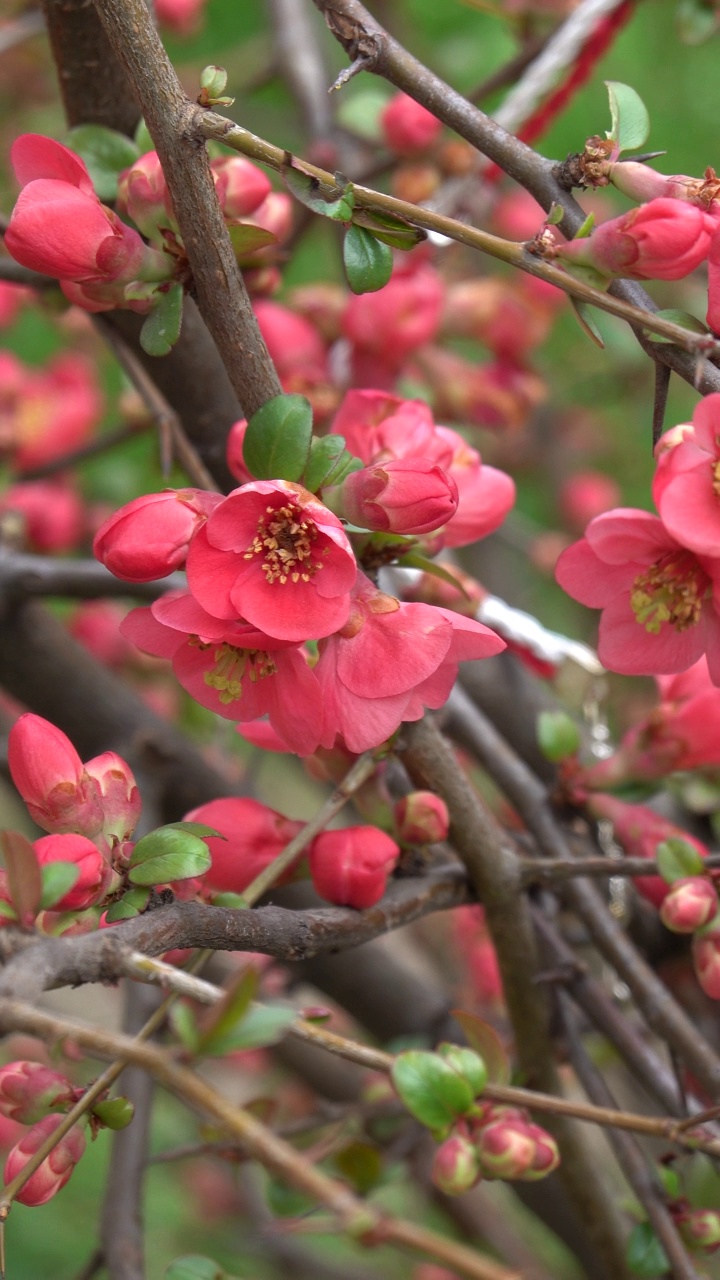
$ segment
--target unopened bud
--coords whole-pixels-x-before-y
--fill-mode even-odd
[[[107,1099],[94,1105],[92,1109],[92,1115],[102,1126],[116,1131],[126,1128],[131,1122],[134,1116],[135,1109],[133,1104],[128,1098],[120,1096],[111,1099]]]
[[[440,842],[446,839],[449,831],[449,815],[446,803],[437,795],[429,791],[415,791],[402,798],[394,807],[394,816],[398,839],[405,844],[424,844]]]
[[[677,1220],[677,1224],[680,1236],[689,1249],[704,1252],[713,1252],[720,1247],[720,1213],[709,1209],[699,1209],[689,1211]]]
[[[74,1168],[84,1153],[86,1141],[83,1131],[77,1124],[62,1138],[25,1184],[16,1197],[19,1203],[31,1206],[39,1206],[50,1200],[68,1181]],[[63,1120],[60,1115],[50,1115],[36,1123],[10,1151],[5,1165],[4,1178],[6,1185],[22,1172],[28,1162]]]
[[[477,1153],[471,1141],[460,1133],[455,1133],[449,1137],[436,1149],[431,1170],[431,1179],[434,1186],[448,1195],[460,1195],[481,1181],[481,1172]]]
[[[10,1063],[0,1069],[0,1115],[24,1124],[32,1125],[54,1112],[66,1110],[74,1100],[73,1086],[66,1077],[38,1062],[21,1060]]]
[[[675,881],[660,907],[660,917],[666,928],[677,933],[692,933],[706,925],[715,917],[719,905],[716,891],[708,879],[698,876],[692,876]]]
[[[224,68],[214,65],[204,67],[200,75],[200,92],[197,99],[200,106],[209,106],[217,104],[232,105],[235,99],[223,96],[227,83],[227,73]]]
[[[452,1068],[467,1081],[476,1096],[482,1093],[488,1082],[488,1073],[485,1063],[480,1055],[472,1049],[462,1046],[444,1042],[438,1046],[437,1051]]]

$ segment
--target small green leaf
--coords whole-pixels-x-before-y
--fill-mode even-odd
[[[178,1258],[171,1262],[164,1273],[164,1280],[233,1280],[219,1265],[209,1258],[198,1255],[187,1255]]]
[[[28,925],[35,919],[40,905],[42,890],[41,870],[31,841],[21,833],[5,830],[0,833],[0,840],[8,881],[9,896],[21,924]]]
[[[337,485],[341,483],[353,472],[363,469],[364,464],[360,459],[353,455],[349,451],[344,450],[339,459],[337,464],[325,478],[324,484],[328,486]]]
[[[111,905],[106,914],[106,921],[111,924],[126,919],[134,918],[141,914],[147,906],[150,896],[150,889],[138,888],[129,891]]]
[[[620,152],[638,149],[644,145],[650,132],[650,122],[647,110],[641,98],[630,86],[614,81],[605,81],[608,91],[611,114],[611,130],[607,136],[617,143]]]
[[[123,1096],[119,1096],[96,1103],[92,1108],[92,1113],[103,1126],[114,1131],[122,1130],[130,1124],[134,1116],[135,1108],[133,1103],[127,1098]]]
[[[158,357],[167,355],[179,338],[183,311],[183,286],[177,283],[171,285],[166,291],[157,294],[158,300],[152,310],[147,316],[140,331],[140,343],[144,351],[151,356]]]
[[[203,1048],[202,1053],[220,1057],[232,1052],[265,1047],[278,1043],[283,1037],[287,1029],[295,1019],[295,1011],[285,1007],[273,1005],[253,1005],[239,1023],[228,1029],[225,1035],[214,1039],[211,1049]]]
[[[438,1046],[437,1052],[462,1078],[466,1080],[473,1092],[474,1097],[480,1095],[488,1083],[488,1072],[483,1058],[473,1049],[448,1042],[444,1042]]]
[[[74,863],[62,861],[54,861],[41,866],[42,889],[40,901],[40,909],[45,910],[50,908],[64,897],[76,883],[80,875],[80,867]]]
[[[634,1275],[648,1278],[665,1275],[670,1269],[670,1265],[662,1245],[648,1221],[635,1225],[628,1240],[626,1254],[627,1265]]]
[[[345,271],[350,289],[357,294],[377,291],[383,288],[389,281],[392,273],[393,257],[391,249],[360,226],[351,225],[345,234],[343,246],[343,258]]]
[[[590,305],[580,301],[570,296],[569,300],[577,318],[580,326],[593,343],[603,349],[605,345],[604,340],[593,319]]]
[[[537,717],[537,738],[540,749],[547,760],[556,763],[576,754],[580,746],[580,731],[575,721],[565,712],[542,711]]]
[[[432,1130],[444,1133],[455,1120],[469,1111],[474,1101],[474,1094],[470,1085],[437,1054],[419,1050],[411,1050],[397,1055],[392,1068],[392,1079],[397,1092],[410,1113]]]
[[[363,227],[379,240],[393,248],[406,251],[427,239],[427,231],[414,226],[405,220],[377,212],[362,209],[355,212],[353,216],[353,224]]]
[[[235,256],[239,260],[259,249],[278,242],[277,236],[267,229],[246,222],[226,223]]]
[[[590,212],[576,232],[572,240],[578,240],[589,237],[591,235],[594,228],[595,220],[595,214]]]
[[[686,841],[678,837],[672,837],[658,844],[656,854],[660,874],[665,881],[672,885],[676,880],[703,874],[704,870],[704,861],[696,849]]]
[[[310,455],[302,479],[304,486],[311,492],[317,492],[337,466],[338,462],[345,450],[345,440],[341,435],[331,434],[320,438],[316,437],[311,440]]]
[[[216,1045],[222,1045],[227,1037],[243,1019],[257,991],[258,981],[257,971],[249,967],[237,974],[203,1025],[197,1045],[197,1053],[211,1055],[217,1052]]]
[[[186,1050],[192,1055],[196,1053],[200,1035],[194,1011],[188,1003],[181,1001],[171,1005],[169,1020],[173,1030]]]
[[[564,217],[564,211],[563,206],[559,203],[554,203],[551,207],[546,217],[546,226],[556,226],[560,224]]]
[[[420,569],[454,587],[458,593],[468,599],[470,599],[465,589],[456,577],[449,571],[430,559],[415,551],[411,551],[397,557],[397,563],[399,567]]]
[[[655,1166],[655,1171],[666,1195],[672,1199],[679,1199],[683,1191],[681,1180],[677,1172],[672,1166],[661,1163]]]
[[[161,827],[143,838],[134,846],[129,865],[128,878],[133,885],[147,886],[185,879],[204,874],[211,866],[212,861],[209,849],[203,840],[187,832],[170,827]]]
[[[240,910],[244,910],[248,909],[248,904],[243,895],[230,892],[222,892],[213,896],[212,901],[213,906],[229,909]]]
[[[246,467],[258,479],[283,479],[294,482],[302,476],[309,458],[312,436],[312,409],[308,400],[299,394],[278,395],[269,400],[250,418],[243,442],[243,455]]]
[[[17,913],[11,904],[3,900],[0,900],[0,917],[10,920],[17,921]]]
[[[692,332],[703,335],[707,335],[711,332],[706,325],[698,318],[686,311],[678,308],[660,309],[655,315],[679,325]],[[648,331],[648,334],[653,342],[673,343],[674,339]]]
[[[290,192],[303,204],[317,214],[346,223],[352,219],[354,207],[354,193],[351,183],[346,183],[338,197],[324,195],[318,179],[300,169],[294,164],[282,165],[281,174]]]
[[[107,203],[114,201],[117,195],[118,178],[121,172],[130,167],[140,155],[137,145],[125,135],[107,127],[96,124],[82,124],[72,129],[67,138],[67,146],[85,162],[96,192],[101,201]]]
[[[507,1053],[495,1029],[489,1024],[474,1014],[459,1010],[453,1010],[452,1015],[464,1032],[470,1045],[478,1052],[487,1069],[489,1081],[494,1084],[509,1084],[511,1077],[511,1064]]]
[[[166,824],[163,829],[177,830],[186,832],[192,835],[204,838],[212,837],[227,840],[227,837],[223,835],[216,829],[206,824],[190,821],[177,821]]]
[[[383,1173],[383,1157],[378,1148],[366,1142],[355,1141],[350,1143],[334,1156],[334,1163],[341,1176],[350,1183],[356,1192],[361,1195],[367,1195],[379,1182]]]

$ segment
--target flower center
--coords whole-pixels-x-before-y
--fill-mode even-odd
[[[316,572],[323,567],[322,563],[312,561],[312,546],[319,534],[314,522],[304,520],[300,509],[294,502],[278,508],[268,507],[258,522],[257,532],[244,556],[245,560],[257,555],[262,556],[261,567],[268,583],[309,582]]]
[[[700,618],[703,602],[708,593],[710,579],[690,552],[678,551],[669,553],[644,573],[637,576],[632,587],[630,599],[632,609],[637,621],[651,634],[658,634],[663,623],[669,623],[676,631],[681,632],[697,624]]]
[[[276,674],[277,667],[271,656],[267,652],[259,650],[243,650],[224,643],[214,650],[214,666],[203,675],[204,683],[217,691],[219,701],[225,705],[241,699],[243,691],[243,680],[254,682]],[[204,643],[195,637],[191,637],[190,644],[195,643],[200,649],[210,649],[212,645]]]

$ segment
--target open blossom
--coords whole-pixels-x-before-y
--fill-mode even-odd
[[[699,207],[670,198],[656,198],[596,227],[589,237],[558,246],[555,252],[563,261],[593,268],[604,276],[643,279],[678,280],[693,271],[707,258],[712,239],[718,228],[718,221]]]
[[[659,444],[657,469],[653,482],[653,498],[665,527],[684,546],[701,555],[716,556],[720,547],[720,393],[714,393],[701,400],[695,408],[692,425],[688,424],[665,435]]]
[[[16,175],[23,188],[13,211],[5,239],[8,251],[21,264],[56,277],[62,282],[76,282],[82,285],[106,284],[125,285],[136,280],[161,281],[172,277],[172,264],[169,257],[145,245],[139,234],[99,201],[84,162],[64,145],[44,137],[30,134],[18,137],[10,151]]]
[[[346,624],[350,606],[350,590],[356,578],[356,561],[340,520],[302,486],[282,480],[250,482],[225,498],[194,537],[186,560],[190,591],[205,610],[216,618],[233,621],[240,618],[275,639],[298,642],[327,635]]]
[[[405,604],[378,591],[362,574],[358,574],[350,615],[345,626],[320,644],[320,658],[315,670],[322,692],[324,715],[322,745],[331,748],[339,734],[348,750],[358,753],[380,744],[396,730],[402,721],[420,719],[426,707],[437,708],[443,705],[452,689],[460,661],[489,657],[502,651],[506,645],[495,633],[481,624],[445,609],[421,604]]]
[[[385,287],[375,292],[354,296],[348,301],[342,320],[343,332],[360,355],[371,356],[387,371],[389,380],[402,366],[411,353],[434,338],[439,328],[443,304],[444,284],[438,272],[426,263],[416,266],[414,262],[395,267],[391,280]],[[356,380],[359,384],[375,382],[364,366],[356,364]]]
[[[200,703],[224,717],[240,722],[251,721],[267,715],[272,726],[292,750],[302,755],[314,753],[320,741],[322,712],[319,684],[299,645],[267,636],[248,623],[219,619],[208,614],[190,595],[173,593],[155,601],[151,607],[134,609],[124,620],[120,631],[146,653],[170,659],[178,682]]]
[[[189,488],[181,490],[168,490],[135,498],[106,520],[96,534],[93,545],[94,554],[117,578],[134,582],[143,582],[166,576],[184,564],[190,542],[194,534],[223,499],[221,495],[197,489]]]
[[[287,818],[257,800],[247,797],[217,798],[186,813],[184,820],[204,823],[216,829],[225,839],[207,837],[207,844],[212,857],[212,867],[201,877],[203,886],[217,892],[225,891],[241,893],[299,832],[304,824]]]
[[[720,561],[698,556],[680,545],[657,517],[644,511],[619,508],[597,517],[588,527],[584,538],[564,551],[557,562],[556,577],[561,587],[583,604],[603,610],[600,623],[598,653],[605,668],[625,674],[648,674],[683,671],[706,653],[711,679],[720,684],[720,616],[714,607],[714,578],[720,574]]]

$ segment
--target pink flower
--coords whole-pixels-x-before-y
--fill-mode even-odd
[[[382,831],[372,826],[360,826],[322,832],[313,842],[309,854],[309,865],[314,888],[321,897],[336,905],[352,907],[359,910],[370,907],[381,899],[385,891],[388,877],[398,858],[400,851],[396,843]]]
[[[594,470],[578,471],[562,484],[559,496],[560,507],[564,517],[573,528],[584,529],[589,521],[615,506],[620,499],[620,488],[614,479]]]
[[[81,760],[68,738],[60,729],[37,715],[26,713],[19,718],[10,731],[8,743],[8,762],[13,782],[26,804],[31,817],[46,830],[54,832],[80,832],[88,837],[96,834],[102,826],[102,811],[95,784],[86,773]]]
[[[433,402],[438,416],[493,429],[517,430],[525,425],[531,412],[547,397],[546,385],[541,377],[521,364],[503,359],[480,365],[443,348],[427,345],[416,356],[420,368],[433,393]]]
[[[658,517],[643,511],[619,508],[593,519],[584,538],[564,551],[557,562],[556,577],[561,587],[581,603],[603,610],[600,625],[598,653],[605,668],[625,674],[647,674],[683,671],[707,652],[711,678],[720,683],[720,617],[714,608],[713,575],[720,571],[720,563],[697,556],[677,543]]]
[[[513,363],[520,363],[529,352],[545,340],[551,328],[553,312],[547,298],[538,294],[533,277],[523,277],[515,281],[493,277],[478,277],[449,283],[443,316],[443,335],[473,338],[501,359]],[[535,229],[541,224],[543,215],[536,204],[537,213]]]
[[[218,199],[226,219],[245,219],[259,209],[271,192],[271,183],[265,173],[250,161],[239,155],[225,155],[211,160],[210,167],[215,183]]]
[[[455,1195],[462,1194],[477,1184],[481,1179],[481,1171],[476,1150],[469,1138],[458,1125],[458,1131],[455,1131],[438,1146],[434,1153],[431,1170],[431,1183],[446,1195]]]
[[[484,1176],[509,1180],[535,1180],[547,1175],[559,1164],[559,1155],[555,1142],[547,1132],[524,1118],[522,1114],[511,1109],[496,1108],[497,1118],[483,1125],[475,1134],[475,1148],[479,1158],[480,1168]]]
[[[24,529],[24,540],[30,549],[47,554],[68,552],[76,548],[85,534],[85,515],[83,501],[71,483],[56,479],[15,484],[0,495],[0,512],[14,512],[21,518]]]
[[[189,37],[196,33],[199,29],[207,0],[155,0],[155,10],[158,22],[179,37]]]
[[[39,838],[33,845],[39,864],[43,866],[53,862],[68,862],[79,868],[79,876],[71,890],[56,903],[52,904],[54,911],[69,911],[82,910],[100,901],[105,895],[111,874],[111,868],[96,845],[83,835],[68,833],[64,834],[52,834]]]
[[[438,842],[447,839],[449,828],[449,816],[447,806],[441,797],[429,791],[413,791],[397,802],[394,808],[394,818],[398,840],[408,844],[421,844]]]
[[[16,175],[23,188],[14,208],[5,238],[8,251],[21,264],[64,280],[82,283],[103,282],[127,283],[139,279],[168,279],[172,273],[170,258],[146,247],[138,233],[121,221],[115,213],[101,204],[95,192],[84,162],[66,147],[50,139],[31,134],[18,137],[10,151]]]
[[[198,489],[189,488],[181,490],[168,490],[135,498],[106,520],[96,534],[93,545],[94,554],[117,578],[134,582],[143,582],[166,576],[184,564],[191,539],[212,512],[223,500],[221,495]]]
[[[218,830],[225,839],[210,837],[206,840],[212,856],[212,865],[202,878],[203,885],[215,891],[242,893],[247,887],[301,830],[303,824],[289,819],[252,798],[242,797],[230,797],[213,800],[186,813],[184,820],[204,823]]]
[[[206,611],[218,619],[243,619],[269,636],[295,642],[327,635],[345,624],[350,608],[350,591],[356,577],[356,561],[340,520],[302,486],[281,480],[255,481],[236,490],[219,505],[191,543],[187,564],[188,582],[192,593]]]
[[[320,741],[322,713],[320,690],[315,673],[310,669],[300,647],[265,635],[247,623],[220,620],[206,613],[189,594],[168,594],[148,608],[134,609],[121,625],[122,634],[147,653],[172,660],[174,673],[182,686],[200,703],[224,717],[245,723],[267,715],[272,726],[290,749],[302,755],[314,753]]]
[[[86,1140],[82,1128],[76,1124],[57,1144],[50,1154],[28,1180],[16,1198],[22,1204],[36,1206],[46,1203],[66,1184],[85,1150]],[[55,1131],[62,1120],[62,1116],[53,1114],[35,1123],[9,1153],[5,1164],[4,1177],[6,1185],[24,1169],[30,1158]]]
[[[450,520],[458,509],[457,488],[454,480],[436,463],[424,458],[406,458],[379,464],[353,472],[336,488],[325,491],[324,498],[336,512],[352,524],[371,530],[388,530],[403,534],[424,534],[439,528]]]
[[[494,532],[502,523],[514,504],[516,493],[515,483],[509,475],[482,462],[480,454],[466,442],[460,434],[445,426],[435,426],[435,436],[450,452],[450,456],[442,464],[457,485],[458,495],[457,511],[450,518],[443,530],[443,546],[448,547],[465,546]]]
[[[665,434],[659,446],[657,468],[653,483],[653,497],[665,527],[681,544],[700,555],[715,556],[720,545],[720,393],[714,393],[701,400],[695,408],[692,424]]]
[[[417,267],[396,268],[389,283],[377,292],[354,296],[349,300],[342,321],[343,333],[356,348],[381,358],[389,369],[399,370],[411,353],[434,338],[439,328],[443,302],[444,286],[441,278],[433,267],[423,264]]]
[[[24,365],[11,352],[0,352],[0,454],[5,455],[16,470],[30,469],[59,457],[86,443],[102,414],[102,397],[92,365],[80,355],[64,354],[51,361],[41,369]]]
[[[433,114],[405,93],[396,93],[382,111],[380,118],[380,124],[385,142],[389,149],[401,156],[412,155],[428,149],[441,132],[442,124]]]
[[[691,933],[707,924],[716,914],[720,905],[715,889],[709,880],[699,875],[680,879],[673,883],[663,901],[660,911],[660,917],[666,928],[677,933]]]
[[[66,1077],[39,1062],[22,1060],[11,1062],[0,1068],[0,1115],[30,1126],[52,1112],[67,1110],[74,1100],[74,1088]]]
[[[486,626],[444,609],[421,604],[405,604],[376,590],[363,574],[359,574],[348,624],[320,644],[320,659],[315,670],[321,687],[324,711],[322,746],[332,747],[338,733],[349,750],[358,753],[381,744],[403,721],[420,719],[425,707],[439,708],[449,696],[460,661],[490,656],[503,650],[506,644]]]
[[[284,387],[301,369],[320,371],[328,378],[325,343],[316,328],[305,318],[279,304],[265,299],[256,300],[253,307],[261,332]]]
[[[140,157],[120,175],[118,182],[117,205],[119,212],[127,216],[148,239],[162,244],[161,228],[178,230],[164,174],[157,153],[152,150]]]
[[[693,271],[707,258],[712,238],[717,230],[717,220],[694,205],[669,198],[656,198],[600,225],[588,238],[557,246],[557,255],[567,262],[590,266],[605,276],[638,279],[678,280]]]

